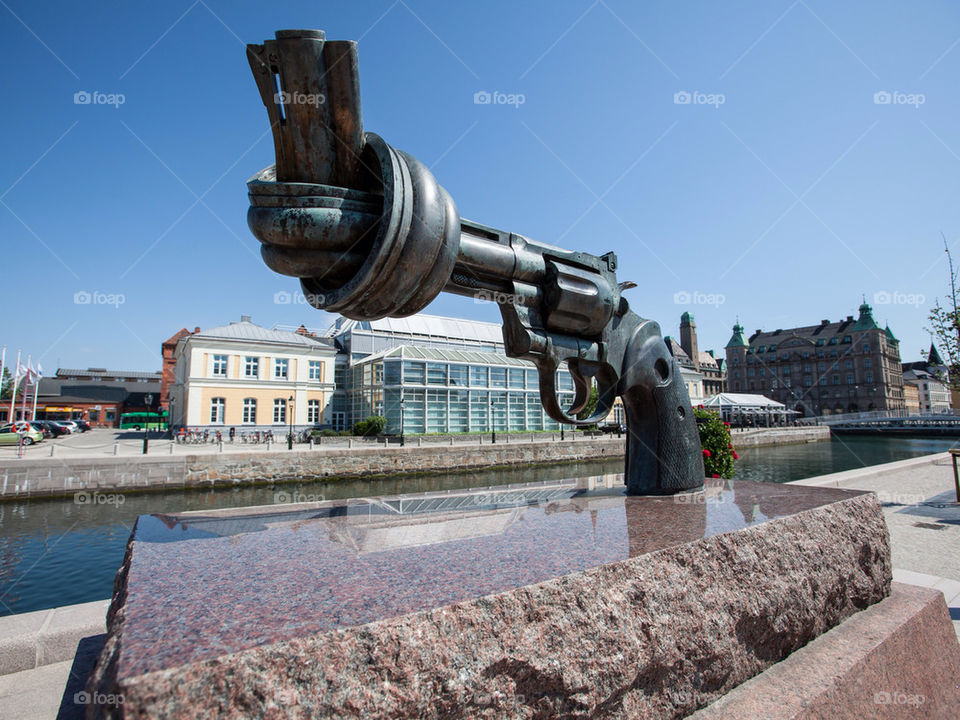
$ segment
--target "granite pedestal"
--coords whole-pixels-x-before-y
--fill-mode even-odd
[[[711,479],[702,492],[670,497],[626,497],[618,475],[557,482],[396,497],[139,517],[116,582],[104,652],[88,684],[91,717],[222,718],[679,718],[705,707],[844,621],[889,596],[891,584],[888,537],[880,507],[872,493]]]

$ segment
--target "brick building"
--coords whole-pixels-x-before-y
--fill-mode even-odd
[[[728,391],[761,394],[785,404],[788,408],[809,416],[878,410],[904,410],[905,402],[898,340],[889,328],[881,328],[874,320],[871,307],[865,302],[860,306],[857,320],[850,316],[838,322],[823,320],[821,324],[766,332],[758,330],[747,339],[739,322],[733,327],[733,334],[726,346]]]

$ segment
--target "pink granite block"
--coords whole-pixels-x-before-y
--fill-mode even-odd
[[[768,720],[834,720],[841,717],[862,720],[956,720],[960,715],[960,647],[941,592],[894,582],[888,598],[855,615],[706,708],[691,715],[689,720],[740,720],[744,718],[764,718]]]
[[[621,490],[591,491],[581,482],[359,500],[294,507],[141,518],[131,539],[109,616],[109,637],[88,689],[123,701],[89,708],[89,717],[226,718],[678,718],[703,707],[889,593],[891,574],[887,529],[874,495],[843,490],[710,480],[704,492],[678,497],[625,497]]]

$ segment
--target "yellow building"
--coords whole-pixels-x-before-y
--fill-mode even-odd
[[[174,354],[175,363],[174,380],[170,393],[170,418],[172,427],[223,429],[235,427],[240,431],[288,429],[292,417],[294,428],[301,428],[330,423],[329,401],[333,392],[335,346],[331,340],[304,332],[289,332],[269,329],[253,324],[248,316],[243,316],[240,321],[185,336],[178,341]]]

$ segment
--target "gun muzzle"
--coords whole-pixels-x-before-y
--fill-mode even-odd
[[[372,133],[362,133],[356,43],[326,41],[321,31],[277,31],[275,40],[247,47],[250,63],[272,124],[277,162],[248,181],[249,202],[248,223],[252,232],[263,243],[261,251],[265,263],[276,272],[300,278],[305,297],[313,306],[360,320],[414,314],[428,305],[447,283],[457,258],[460,240],[460,218],[452,199],[420,161],[394,148]]]

